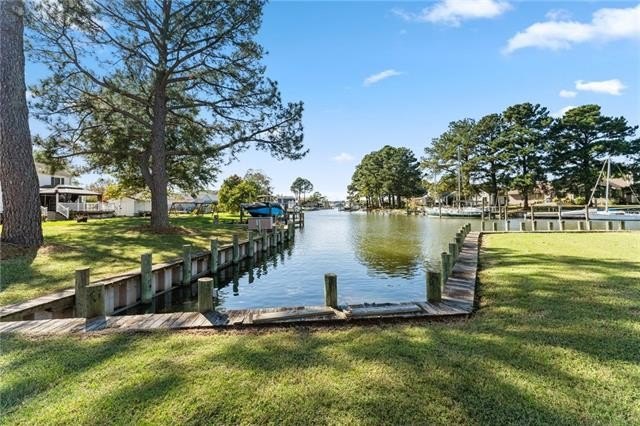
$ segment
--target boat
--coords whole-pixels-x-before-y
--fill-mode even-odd
[[[273,201],[258,201],[251,203],[245,203],[241,204],[242,209],[246,210],[252,217],[277,217],[285,215],[285,210],[281,203]]]
[[[562,212],[560,214],[562,218],[577,219],[587,218],[591,220],[622,221],[640,221],[640,213],[634,213],[623,210],[624,209],[609,208],[609,187],[611,163],[610,164],[610,156],[604,163],[590,197],[587,205],[591,205],[593,199],[601,179],[604,175],[604,168],[607,167],[606,178],[605,201],[605,207],[603,211],[596,208],[592,208]]]

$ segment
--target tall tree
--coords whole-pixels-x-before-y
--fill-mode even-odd
[[[474,134],[476,157],[475,168],[470,172],[474,179],[490,194],[494,204],[497,203],[500,189],[506,187],[508,183],[509,171],[507,164],[508,153],[502,135],[504,128],[503,120],[501,114],[490,114],[481,118],[476,124]]]
[[[131,171],[134,164],[151,193],[152,205],[151,227],[158,232],[169,226],[167,194],[173,171],[188,179],[195,167],[199,179],[215,166],[206,163],[226,152],[232,157],[252,145],[279,158],[298,159],[305,155],[301,120],[302,103],[283,104],[277,84],[265,77],[265,68],[261,63],[263,48],[253,40],[260,28],[263,1],[229,2],[204,2],[185,0],[132,1],[124,0],[40,0],[31,18],[34,42],[34,55],[48,65],[53,73],[33,91],[42,98],[38,104],[41,118],[46,118],[58,137],[58,145],[49,147],[52,156],[84,155],[90,163],[98,157],[119,171],[121,166]],[[114,137],[111,124],[127,123]],[[102,143],[106,140],[110,142],[105,150]],[[131,145],[129,137],[138,142]]]
[[[297,198],[299,203],[301,194],[304,200],[306,193],[310,193],[313,189],[313,184],[307,179],[300,177],[295,179],[290,188],[291,190]]]
[[[270,195],[273,191],[271,184],[271,178],[265,174],[262,170],[248,169],[244,176],[244,179],[254,182],[258,186],[259,190],[259,195]]]
[[[529,207],[529,197],[538,183],[545,178],[544,173],[543,161],[549,129],[552,122],[547,109],[537,104],[523,103],[508,107],[503,113],[505,128],[503,135],[508,162],[514,176],[511,182],[511,186],[519,191],[522,196],[525,210]]]
[[[1,241],[27,247],[39,247],[43,241],[40,215],[39,184],[33,156],[29,125],[24,72],[25,66],[23,29],[24,3],[20,0],[1,0],[0,5],[0,184],[2,188],[3,222]]]
[[[260,187],[255,181],[247,179],[243,179],[236,175],[232,175],[223,181],[218,195],[219,199],[219,206],[221,210],[228,212],[236,213],[240,211],[241,204],[254,201],[260,194]]]
[[[445,188],[449,191],[457,191],[458,181],[458,173],[460,173],[461,199],[472,196],[476,190],[472,182],[472,178],[476,165],[475,119],[466,118],[449,123],[448,129],[438,137],[432,140],[431,146],[426,147],[424,156],[421,165],[427,176],[427,180],[436,178],[442,182],[437,186]]]
[[[608,157],[622,156],[632,152],[632,140],[639,126],[630,126],[624,117],[610,117],[601,115],[601,107],[597,105],[584,105],[572,109],[566,112],[563,117],[556,119],[552,128],[550,148],[550,166],[549,171],[554,177],[554,186],[558,189],[569,191],[584,196],[586,200],[595,184],[604,160]]]

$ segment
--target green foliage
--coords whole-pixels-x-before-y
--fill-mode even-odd
[[[220,210],[231,213],[236,213],[240,211],[242,203],[245,203],[255,201],[260,194],[262,189],[260,186],[254,179],[243,179],[236,175],[232,175],[223,181],[223,183],[218,194],[219,200],[218,206]]]
[[[410,149],[402,147],[394,147],[387,145],[381,149],[365,155],[362,160],[356,167],[349,189],[352,199],[365,198],[367,207],[381,207],[386,204],[392,208],[400,208],[402,204],[402,197],[410,197],[422,195],[425,191],[422,185],[422,176],[417,159]]]
[[[290,188],[291,190],[297,198],[299,203],[301,194],[304,197],[306,193],[313,191],[313,184],[307,179],[300,177],[295,179]]]
[[[271,178],[264,173],[264,172],[260,170],[248,169],[243,178],[256,184],[259,188],[259,195],[270,195],[273,191],[271,184]]]
[[[585,105],[571,109],[566,112],[563,117],[557,119],[552,127],[549,148],[550,171],[554,176],[554,186],[560,191],[569,191],[587,198],[595,184],[603,163],[607,157],[619,158],[627,154],[632,154],[632,145],[629,139],[635,135],[639,126],[629,126],[625,117],[609,117],[601,115],[601,107],[597,105]]]

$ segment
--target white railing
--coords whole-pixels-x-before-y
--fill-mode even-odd
[[[71,211],[82,212],[99,212],[106,211],[111,212],[115,211],[115,205],[112,203],[103,203],[99,202],[93,203],[78,202],[76,203],[60,203],[56,204],[66,208]]]
[[[56,206],[56,212],[68,219],[69,217],[70,212],[69,208],[68,208],[61,204],[63,203],[57,203]]]

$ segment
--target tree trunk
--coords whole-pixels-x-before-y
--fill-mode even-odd
[[[158,77],[154,94],[153,119],[151,137],[151,184],[150,188],[152,209],[151,214],[151,227],[154,232],[162,232],[169,228],[168,201],[167,193],[168,181],[168,177],[166,169],[166,147],[165,143],[166,135],[166,118],[167,114],[166,101],[166,89],[162,81],[164,77]]]
[[[0,185],[2,189],[3,217],[1,241],[27,247],[39,247],[43,241],[40,213],[39,184],[33,156],[31,138],[29,129],[24,72],[25,63],[23,47],[23,25],[24,5],[21,0],[0,0]]]

